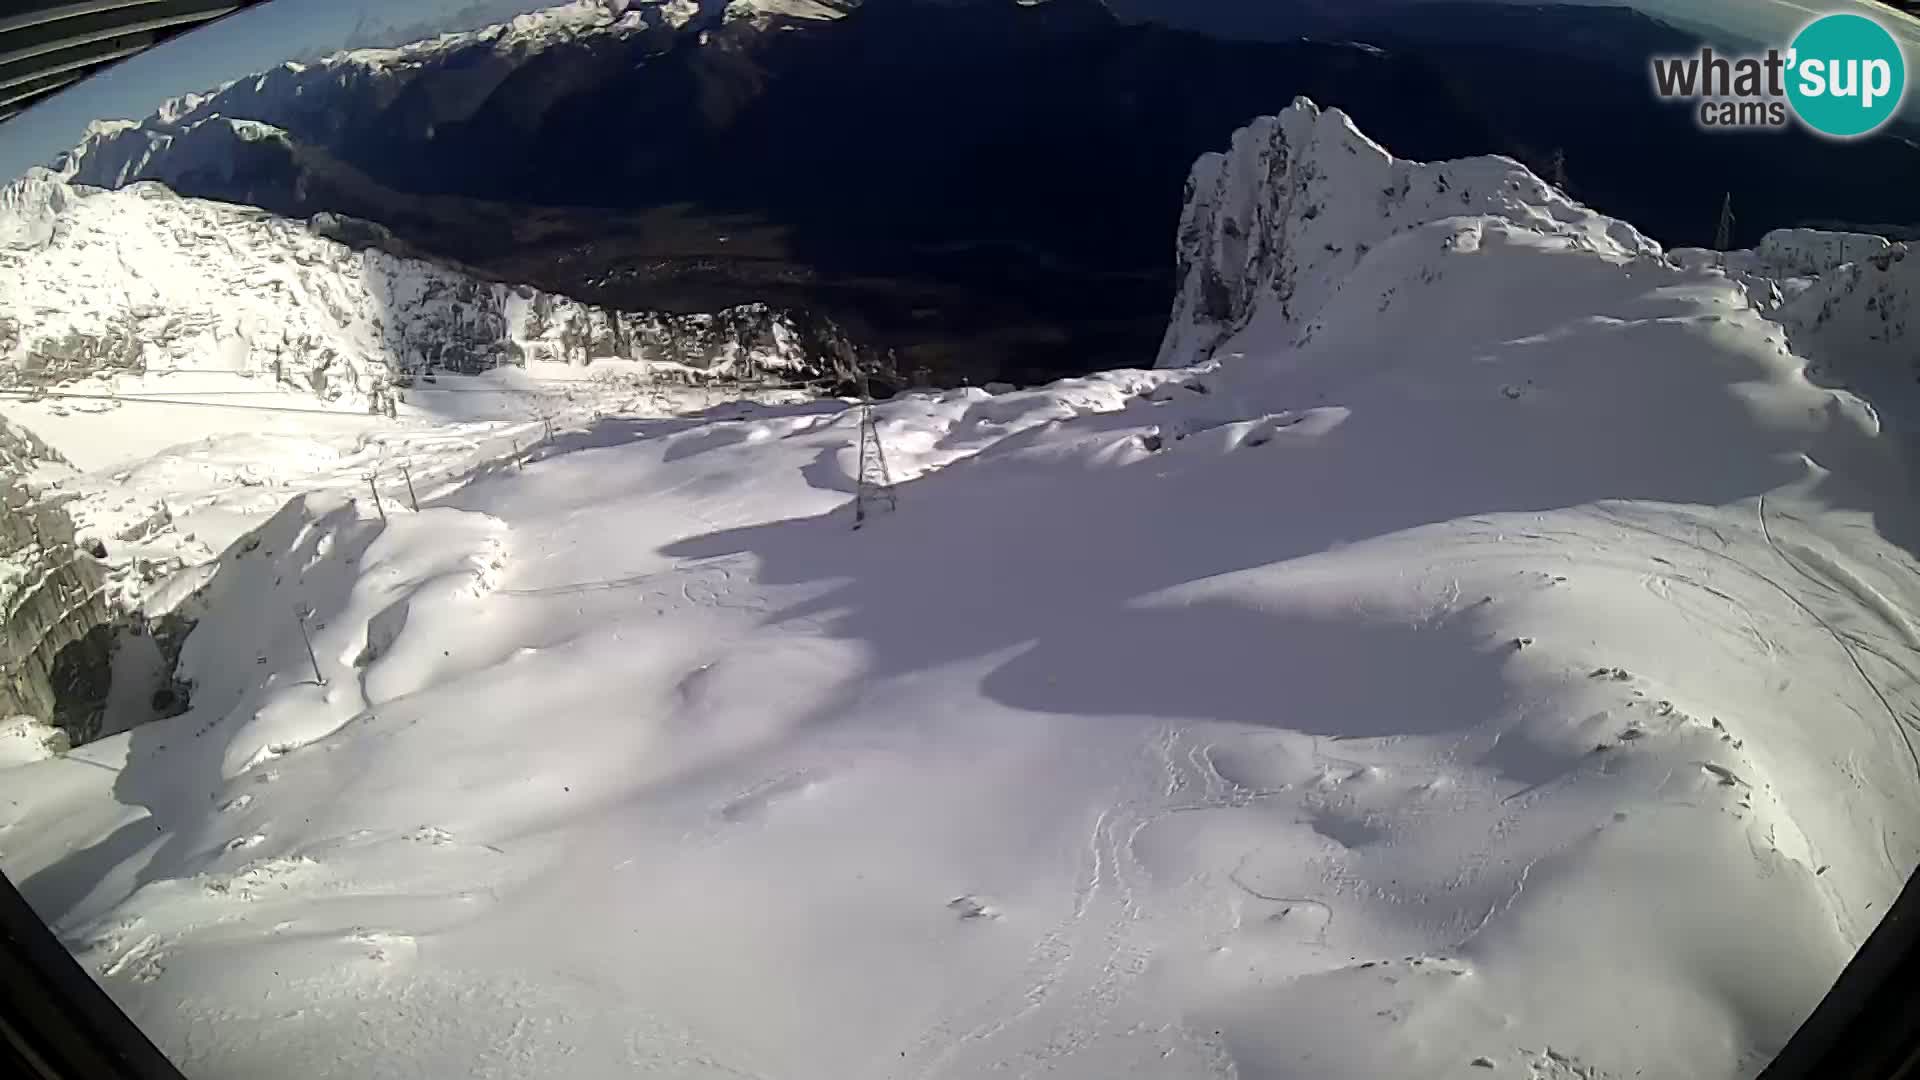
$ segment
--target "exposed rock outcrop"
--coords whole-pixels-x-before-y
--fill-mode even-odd
[[[0,717],[26,715],[58,724],[75,744],[97,732],[110,681],[112,640],[105,574],[98,560],[77,545],[72,523],[57,497],[50,496],[29,474],[47,464],[64,464],[62,457],[31,434],[0,419],[0,672]]]

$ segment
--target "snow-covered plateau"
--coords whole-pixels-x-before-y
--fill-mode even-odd
[[[0,862],[93,974],[190,1077],[787,1077],[1749,1077],[1761,1069],[1831,984],[1920,860],[1920,599],[1909,321],[1920,273],[1904,246],[1782,234],[1754,253],[1670,252],[1498,157],[1429,164],[1395,160],[1338,113],[1298,101],[1197,165],[1177,243],[1184,281],[1160,362],[1019,391],[913,392],[874,407],[899,505],[851,529],[861,416],[841,400],[701,405],[606,393],[527,415],[437,407],[416,393],[398,416],[229,412],[174,403],[168,446],[139,411],[55,414],[52,399],[0,408],[67,456],[77,524],[172,501],[170,531],[199,528],[207,561],[156,582],[144,602],[198,619],[178,660],[191,711],[57,754],[1,752]],[[496,371],[465,384],[511,400],[539,391],[534,372]],[[139,188],[78,201],[142,212],[164,199]]]

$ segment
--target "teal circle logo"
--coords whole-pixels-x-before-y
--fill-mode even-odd
[[[1906,62],[1898,41],[1880,23],[1861,15],[1847,13],[1825,15],[1804,27],[1790,45],[1787,96],[1797,116],[1814,131],[1837,138],[1850,138],[1868,134],[1886,123],[1899,108],[1906,88]]]

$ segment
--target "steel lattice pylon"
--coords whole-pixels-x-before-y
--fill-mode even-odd
[[[870,514],[882,510],[891,511],[897,509],[897,498],[877,425],[868,373],[857,354],[842,340],[830,345],[828,351],[839,379],[854,383],[859,395],[859,436],[853,528],[857,530],[863,526]]]
[[[1716,227],[1715,247],[1720,252],[1719,263],[1723,269],[1726,264],[1725,254],[1732,246],[1733,229],[1736,219],[1731,207],[1731,195],[1729,191],[1725,196]]]
[[[869,513],[883,509],[889,511],[897,509],[897,500],[874,415],[873,404],[864,387],[860,409],[860,435],[858,475],[856,489],[854,529],[863,525]]]

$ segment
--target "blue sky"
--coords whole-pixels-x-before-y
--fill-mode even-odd
[[[12,177],[76,144],[88,122],[98,118],[144,118],[162,101],[181,94],[209,88],[273,66],[293,56],[330,52],[343,46],[361,25],[407,27],[424,23],[471,22],[458,17],[481,7],[499,18],[508,12],[539,9],[559,0],[291,0],[271,0],[166,43],[69,88],[0,126],[0,177]]]
[[[271,0],[136,57],[64,91],[0,126],[0,177],[12,177],[74,145],[89,121],[98,118],[142,118],[168,97],[211,87],[270,67],[290,57],[316,55],[341,48],[359,30],[430,25],[459,30],[493,21],[513,12],[541,8],[558,0]],[[1699,25],[1712,25],[1756,41],[1783,41],[1813,16],[1835,10],[1862,10],[1878,15],[1906,39],[1910,58],[1920,64],[1920,22],[1878,5],[1847,0],[1634,0],[1633,5],[1652,14],[1672,16]],[[1136,10],[1160,4],[1187,17],[1205,7],[1283,2],[1287,0],[1127,0],[1125,7]]]

